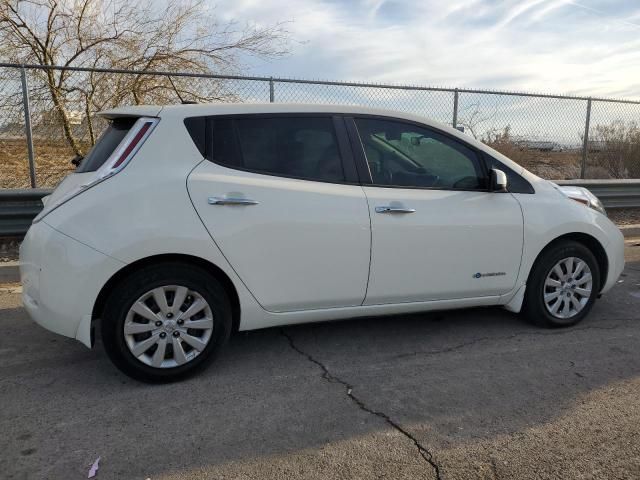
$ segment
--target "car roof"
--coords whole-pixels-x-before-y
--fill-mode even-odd
[[[240,114],[286,113],[328,113],[376,115],[410,119],[418,119],[422,123],[430,123],[427,119],[403,112],[391,110],[344,104],[329,105],[325,104],[279,103],[203,103],[199,104],[183,104],[158,106],[152,105],[124,106],[98,113],[108,118],[113,118],[121,116],[141,115],[186,117],[209,115]]]

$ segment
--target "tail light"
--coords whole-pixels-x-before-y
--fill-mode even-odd
[[[114,173],[124,167],[136,153],[138,149],[146,139],[152,128],[157,123],[157,119],[140,119],[134,126],[113,155],[113,160],[109,159],[105,164],[110,172]],[[133,133],[133,137],[128,142],[128,137]],[[141,120],[143,121],[140,127],[136,128]],[[122,147],[124,147],[121,152],[120,151]]]

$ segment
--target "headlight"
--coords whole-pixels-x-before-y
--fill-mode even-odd
[[[593,209],[601,213],[606,216],[606,211],[601,201],[591,192],[587,189],[582,187],[568,186],[559,186],[557,189],[569,198]]]

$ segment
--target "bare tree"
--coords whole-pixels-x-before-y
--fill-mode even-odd
[[[463,127],[465,132],[469,133],[476,139],[482,139],[482,137],[490,136],[500,131],[498,128],[494,127],[490,128],[486,128],[485,125],[487,122],[494,121],[497,115],[498,107],[497,103],[494,105],[492,111],[483,113],[479,103],[474,103],[469,105],[461,111],[460,118],[458,121],[458,125]]]
[[[283,23],[265,26],[239,25],[235,22],[220,23],[201,0],[154,2],[147,0],[0,0],[0,41],[7,59],[17,63],[36,63],[50,66],[110,68],[145,70],[186,71],[201,73],[238,73],[243,55],[272,58],[287,54],[289,35]],[[76,154],[82,154],[82,145],[73,130],[69,105],[81,106],[87,122],[91,144],[96,139],[91,116],[95,110],[125,102],[136,103],[167,100],[167,91],[179,96],[199,99],[198,92],[185,81],[177,82],[170,78],[146,75],[121,75],[117,77],[104,73],[75,74],[67,70],[40,70],[46,95],[50,100],[60,121],[64,137]]]

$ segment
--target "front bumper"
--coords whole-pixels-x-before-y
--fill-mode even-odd
[[[56,230],[42,220],[30,227],[20,249],[20,268],[23,291],[22,297],[24,306],[31,318],[38,324],[55,333],[76,339],[91,348],[91,322],[93,306],[100,290],[109,278],[125,264],[91,248]]]
[[[624,238],[622,232],[612,223],[613,227],[609,233],[612,238],[605,248],[608,259],[608,273],[603,287],[600,293],[605,293],[611,289],[617,282],[624,269],[625,264],[624,253]]]

